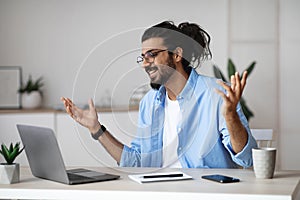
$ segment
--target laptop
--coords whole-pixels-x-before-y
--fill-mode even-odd
[[[120,176],[112,174],[103,173],[95,171],[82,168],[66,170],[64,162],[59,148],[58,143],[53,130],[49,128],[17,124],[17,128],[23,144],[25,147],[25,151],[29,164],[32,174],[36,177],[71,185],[75,184],[79,184],[95,182],[113,180],[118,179]]]

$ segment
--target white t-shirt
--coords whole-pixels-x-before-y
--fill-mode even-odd
[[[166,93],[165,108],[164,130],[163,135],[163,167],[178,168],[182,168],[182,167],[178,159],[177,149],[178,147],[178,137],[177,126],[181,120],[182,118],[179,104],[177,100],[173,101],[169,99],[168,95]]]

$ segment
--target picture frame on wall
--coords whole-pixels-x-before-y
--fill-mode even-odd
[[[21,85],[22,70],[20,66],[0,66],[0,109],[20,109],[21,107],[21,95],[18,91]]]

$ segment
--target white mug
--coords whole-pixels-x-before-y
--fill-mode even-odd
[[[254,171],[256,178],[267,179],[273,178],[275,169],[276,157],[276,148],[269,148],[265,147],[267,148],[254,148],[252,149],[253,165]]]

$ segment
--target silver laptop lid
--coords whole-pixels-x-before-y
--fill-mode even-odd
[[[25,150],[32,174],[37,177],[55,181],[68,184],[69,180],[68,179],[65,167],[59,147],[54,133],[52,129],[48,128],[40,127],[25,125],[19,125],[18,123],[17,128],[23,144],[25,146]]]

